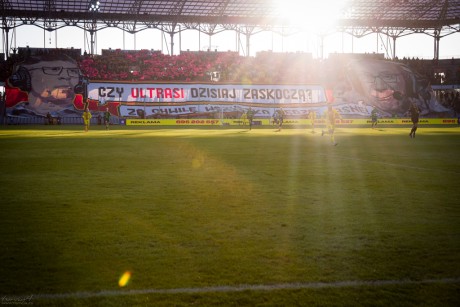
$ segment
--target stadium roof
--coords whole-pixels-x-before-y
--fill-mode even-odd
[[[155,0],[13,0],[2,0],[0,9],[2,17],[13,17],[28,21],[33,21],[39,19],[67,20],[73,22],[96,19],[101,22],[114,23],[122,21],[133,21],[150,23],[167,22],[178,23],[247,24],[252,25],[281,24],[287,22],[288,16],[281,16],[279,8],[274,0],[171,0],[165,1]],[[456,25],[460,24],[460,0],[348,0],[344,8],[343,15],[339,23],[346,26],[363,26],[374,27],[378,26],[418,28],[425,29]]]
[[[326,0],[242,0],[82,0],[1,0],[0,5],[2,20],[1,29],[5,31],[23,25],[34,25],[51,31],[68,26],[75,26],[87,30],[91,33],[109,27],[115,27],[131,33],[135,33],[150,28],[156,28],[168,33],[172,34],[188,29],[194,29],[210,34],[225,30],[235,30],[248,35],[254,30],[239,30],[245,27],[257,27],[263,30],[270,30],[280,26],[294,28],[299,26],[294,19],[282,12],[279,3],[290,7],[290,12],[310,10],[306,4],[313,6]],[[414,33],[424,33],[438,38],[455,33],[460,32],[460,0],[345,0],[337,3],[343,4],[335,26],[336,30],[346,32],[358,37],[377,32],[386,34],[394,38]]]

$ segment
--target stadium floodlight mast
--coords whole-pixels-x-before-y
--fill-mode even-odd
[[[100,8],[100,1],[98,0],[91,0],[90,3],[89,7],[88,9],[91,14],[93,17],[92,23],[90,25],[89,34],[90,32],[91,40],[91,54],[94,54],[94,47],[95,43],[94,39],[94,35],[96,31],[97,26],[96,25],[97,21],[96,20],[96,14],[99,12]]]

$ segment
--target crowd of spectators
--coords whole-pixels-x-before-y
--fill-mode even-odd
[[[198,82],[212,82],[210,81],[237,83],[279,84],[288,83],[322,83],[327,82],[330,75],[340,75],[344,73],[332,56],[327,60],[313,59],[310,53],[276,53],[268,51],[260,52],[254,57],[248,57],[240,56],[237,52],[197,51],[184,51],[177,55],[166,55],[159,51],[147,50],[133,51],[117,50],[103,50],[102,55],[95,55],[81,54],[79,49],[66,49],[32,50],[28,48],[20,48],[6,61],[0,61],[0,76],[3,81],[11,74],[14,64],[23,60],[32,52],[36,54],[42,52],[64,52],[78,61],[82,73],[91,80],[131,81]],[[432,85],[441,84],[460,84],[460,59],[442,60],[405,59],[394,59],[409,66],[415,71],[424,76]],[[373,54],[364,54],[363,56],[373,57]]]
[[[434,60],[423,60],[416,58],[408,59],[410,58],[404,58],[401,60],[396,59],[396,60],[407,65],[417,72],[425,77],[430,81],[432,85],[438,85],[443,84],[447,85],[460,84],[460,59],[456,59]]]
[[[101,56],[84,56],[79,60],[81,71],[92,80],[144,81],[208,82],[212,81],[229,82],[274,83],[301,83],[317,81],[320,62],[313,61],[310,54],[300,53],[281,53],[261,52],[255,57],[242,57],[237,52],[187,51],[183,52],[179,55],[170,56],[157,51],[142,50],[138,51],[126,51],[118,50],[104,50]]]
[[[85,75],[92,80],[145,81],[161,81],[196,82],[209,81],[277,84],[282,83],[321,83],[331,68],[327,60],[321,60],[313,59],[310,53],[288,53],[260,52],[254,57],[244,57],[235,52],[191,51],[184,51],[177,55],[170,56],[157,51],[142,50],[138,51],[126,51],[118,50],[106,50],[100,55],[93,56],[85,55],[79,58],[80,67]],[[409,66],[428,80],[432,85],[439,84],[460,84],[460,59],[442,60],[436,61],[404,58],[403,60],[394,59]],[[372,53],[364,56],[372,57]],[[335,65],[335,69],[340,69]]]
[[[207,57],[198,57],[191,53],[182,53],[176,56],[170,56],[157,51],[139,50],[141,51],[123,51],[118,49],[113,51],[104,51],[101,56],[83,56],[79,62],[82,72],[91,80],[107,80],[130,81],[183,81],[188,82],[200,80],[204,80],[206,72],[210,71],[212,65],[215,65],[214,60]]]

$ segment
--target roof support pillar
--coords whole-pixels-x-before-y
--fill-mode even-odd
[[[171,50],[171,54],[169,55],[173,56],[174,54],[174,32],[170,32],[169,35],[170,33],[170,40]]]
[[[8,59],[9,55],[9,28],[7,27],[3,29],[5,37],[4,46],[4,50],[6,59]]]
[[[248,33],[246,35],[246,46],[247,54],[246,54],[249,58],[250,52],[250,41],[251,35],[252,34]]]
[[[397,37],[395,36],[391,37],[393,38],[393,55],[392,57],[394,61],[396,58],[396,41]]]
[[[2,47],[3,47],[6,59],[10,58],[9,57],[10,52],[9,39],[9,30],[13,28],[8,25],[8,21],[4,16],[2,19],[2,26],[1,26],[3,34],[3,38]]]
[[[88,31],[90,32],[90,54],[93,55],[94,55],[94,49],[95,43],[94,36],[95,32],[92,30]]]
[[[440,38],[440,32],[439,30],[435,30],[434,33],[434,54],[433,58],[436,60],[440,59],[439,58],[439,54]]]

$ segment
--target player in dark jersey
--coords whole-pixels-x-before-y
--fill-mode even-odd
[[[106,110],[104,113],[104,121],[106,128],[107,131],[109,129],[110,119],[111,114],[110,113],[107,107]]]
[[[374,107],[372,111],[371,112],[371,118],[372,128],[373,130],[376,126],[378,122],[378,112],[377,108]]]
[[[278,131],[282,131],[281,130],[283,124],[284,118],[286,114],[284,110],[282,109],[284,108],[281,108],[277,111],[278,115]]]
[[[412,103],[409,110],[411,118],[411,120],[413,124],[409,135],[411,138],[415,138],[415,133],[418,127],[420,111],[416,103],[414,102],[412,102]]]

